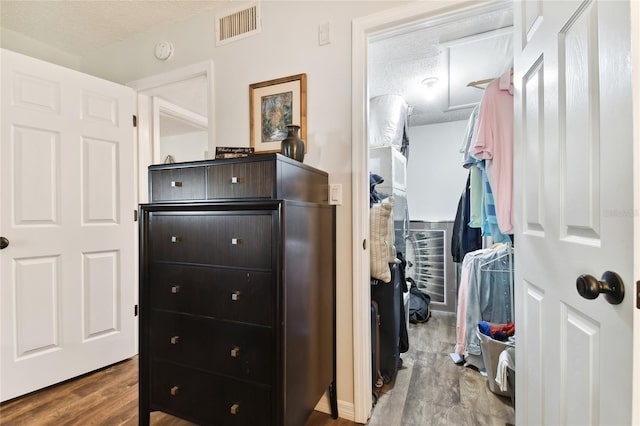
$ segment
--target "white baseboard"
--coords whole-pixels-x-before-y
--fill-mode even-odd
[[[355,415],[354,406],[353,402],[349,402],[341,400],[338,400],[338,413],[339,417],[351,421],[355,421]],[[320,400],[314,409],[327,414],[331,414],[330,404],[328,396],[325,394]]]

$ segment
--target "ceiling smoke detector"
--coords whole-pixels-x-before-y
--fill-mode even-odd
[[[158,60],[167,61],[172,57],[174,50],[173,44],[167,41],[161,41],[156,44],[155,49],[155,56]]]

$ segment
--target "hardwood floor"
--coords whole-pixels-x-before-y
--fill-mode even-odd
[[[0,426],[84,426],[88,425],[111,426],[138,426],[138,361],[136,357],[89,374],[0,404]],[[356,423],[343,419],[332,419],[330,415],[314,411],[304,426],[355,426]],[[153,412],[151,416],[151,424],[155,426],[194,426],[194,424],[160,412]]]
[[[380,396],[367,426],[481,425],[508,425],[514,423],[514,412],[508,398],[497,396],[488,389],[486,378],[474,370],[453,364],[448,355],[452,350],[455,339],[455,314],[435,312],[428,323],[409,326],[410,351],[402,355],[403,367],[399,372],[394,386]],[[0,424],[8,426],[39,426],[44,425],[67,426],[77,425],[134,426],[138,424],[137,357],[85,376],[0,404]],[[334,420],[324,413],[314,412],[305,426],[357,426],[354,422],[342,419]],[[193,426],[193,424],[156,411],[151,417],[153,426]]]
[[[456,338],[456,314],[434,311],[430,320],[422,324],[410,324],[409,331],[410,350],[401,356],[404,365],[398,372],[394,386],[382,395],[375,406],[368,426],[381,426],[400,425],[404,426],[447,425],[463,426],[468,425],[515,425],[515,414],[509,398],[496,395],[490,391],[487,381],[477,370],[454,364],[448,354],[453,351]]]

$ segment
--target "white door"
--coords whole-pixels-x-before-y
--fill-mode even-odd
[[[633,350],[632,318],[634,301],[633,268],[633,153],[629,16],[629,1],[522,1],[515,4],[515,114],[516,276],[516,305],[517,357],[516,423],[524,425],[631,425],[632,360]],[[626,287],[626,295],[620,305],[611,304],[601,295],[592,301],[582,297],[577,292],[577,278],[585,273],[600,280],[605,271],[613,271],[621,277]]]
[[[0,235],[8,240],[8,246],[0,251],[0,400],[4,401],[133,356],[136,352],[134,307],[136,282],[135,267],[136,224],[133,217],[135,208],[134,139],[132,117],[135,99],[132,89],[2,49],[1,57]]]

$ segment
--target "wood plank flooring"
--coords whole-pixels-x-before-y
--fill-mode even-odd
[[[410,351],[402,355],[403,367],[399,372],[394,386],[382,395],[374,408],[368,426],[482,425],[508,425],[514,423],[514,413],[508,398],[496,396],[488,389],[486,381],[477,371],[453,364],[448,355],[452,351],[455,338],[455,315],[434,311],[432,318],[425,324],[409,326]],[[0,404],[0,424],[8,426],[39,426],[43,425],[66,426],[94,425],[119,426],[134,426],[138,424],[138,408],[137,357],[98,371],[28,395]],[[324,413],[314,412],[305,426],[356,426],[356,423],[343,419],[334,420]],[[187,422],[156,411],[151,417],[153,426],[194,426]]]
[[[410,348],[408,352],[401,355],[403,367],[399,370],[393,387],[382,394],[373,410],[368,426],[382,426],[399,425],[403,426],[476,425],[515,425],[515,414],[509,398],[496,395],[490,391],[487,380],[477,370],[454,364],[448,354],[453,351],[456,338],[456,314],[433,311],[432,318],[425,324],[410,324],[408,332]]]
[[[135,357],[109,367],[69,381],[0,404],[0,425],[7,426],[84,426],[88,425],[121,426],[138,426],[138,361]],[[354,426],[357,424],[343,419],[333,420],[330,415],[318,412],[313,412],[305,426]],[[194,426],[191,423],[160,412],[152,412],[151,417],[151,424],[155,426]]]

